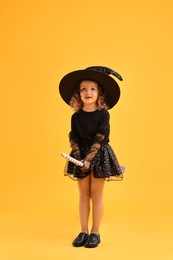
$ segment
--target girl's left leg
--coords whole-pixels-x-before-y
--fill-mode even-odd
[[[92,248],[97,247],[100,242],[100,237],[99,230],[103,214],[103,195],[104,183],[105,183],[104,179],[94,178],[93,173],[91,173],[91,191],[92,209],[92,217],[93,222],[92,226],[91,233],[85,244],[85,248],[86,247]]]
[[[104,206],[103,199],[103,193],[105,180],[101,178],[94,178],[93,173],[91,173],[91,190],[92,208],[92,212],[93,222],[92,226],[91,233],[99,234],[99,230],[101,222],[103,215]]]

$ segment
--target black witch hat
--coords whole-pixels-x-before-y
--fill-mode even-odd
[[[85,80],[89,80],[97,82],[102,89],[105,96],[105,101],[109,108],[110,109],[114,106],[115,106],[119,99],[120,95],[120,90],[119,86],[113,77],[112,77],[108,75],[112,75],[116,77],[120,80],[123,80],[121,76],[118,73],[111,69],[106,67],[100,66],[93,66],[87,68],[83,70],[77,70],[69,73],[64,76],[61,80],[59,86],[59,91],[61,96],[65,102],[69,105],[70,105],[70,100],[81,81]]]

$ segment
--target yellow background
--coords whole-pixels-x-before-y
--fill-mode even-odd
[[[173,177],[172,166],[173,158],[172,154],[173,134],[172,112],[173,82],[172,78],[173,60],[173,5],[171,0],[130,1],[76,0],[58,1],[54,0],[40,1],[0,0],[1,51],[0,110],[1,114],[0,153],[1,162],[0,197],[0,260],[73,259],[103,259],[134,260],[152,259],[173,260],[172,242],[173,232],[173,194],[172,187]],[[64,159],[60,158],[60,151],[69,152],[68,135],[72,111],[61,99],[58,92],[59,81],[67,73],[76,69],[82,69],[92,65],[101,65],[110,67],[120,73],[124,79],[120,84],[122,97],[116,107],[111,110],[111,145],[114,149],[120,162],[126,166],[124,182],[110,182],[105,184],[105,211],[101,229],[102,242],[98,248],[90,250],[83,248],[76,249],[71,246],[72,241],[79,231],[78,210],[78,191],[76,183],[63,176]]]

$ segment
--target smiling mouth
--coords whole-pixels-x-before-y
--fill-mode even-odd
[[[90,96],[84,98],[89,99],[93,97],[88,97]]]

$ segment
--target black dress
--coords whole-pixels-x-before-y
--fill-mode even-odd
[[[69,139],[71,144],[75,144],[75,148],[71,151],[70,155],[75,158],[81,160],[85,159],[91,151],[95,143],[100,143],[100,147],[94,155],[91,161],[90,168],[88,171],[82,171],[80,167],[68,161],[65,167],[64,175],[70,177],[74,180],[78,180],[83,178],[89,175],[92,170],[95,178],[103,178],[108,181],[113,180],[123,180],[123,175],[122,170],[115,155],[113,150],[109,144],[109,137],[110,129],[109,120],[110,116],[108,111],[104,109],[102,110],[97,110],[93,112],[86,112],[81,109],[73,114],[71,120],[71,130],[69,134]],[[101,140],[98,136],[102,136]],[[78,153],[74,153],[77,149]],[[70,145],[73,149],[74,146]]]

